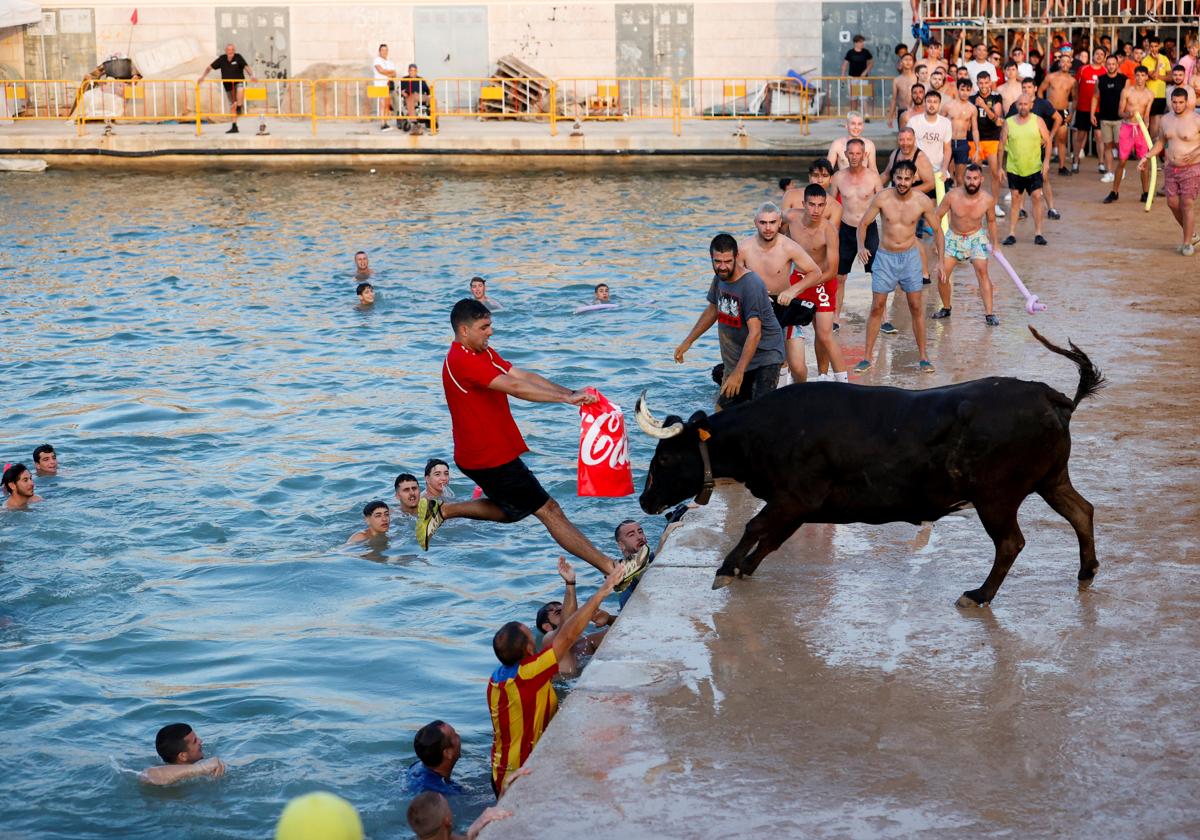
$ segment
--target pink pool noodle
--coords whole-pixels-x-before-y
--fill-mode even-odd
[[[992,254],[1005,270],[1026,300],[1026,310],[1031,315],[1039,311],[1045,311],[1048,307],[1044,304],[1040,303],[1038,297],[1030,293],[1002,253],[996,252]]]

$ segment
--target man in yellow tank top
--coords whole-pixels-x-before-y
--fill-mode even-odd
[[[1032,204],[1030,214],[1035,226],[1035,244],[1046,245],[1047,241],[1042,234],[1042,190],[1050,163],[1050,135],[1043,121],[1031,113],[1032,99],[1026,92],[1017,101],[1017,114],[1006,119],[1000,138],[1000,163],[1007,175],[1008,185],[1014,195],[1013,206],[1009,214],[1009,234],[1002,244],[1006,246],[1017,243],[1015,232],[1026,192],[1030,195]]]

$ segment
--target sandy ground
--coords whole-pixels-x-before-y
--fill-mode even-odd
[[[980,585],[990,566],[993,547],[971,511],[926,526],[806,525],[749,580],[712,592],[712,574],[757,503],[739,487],[724,490],[707,508],[695,511],[650,572],[530,760],[531,777],[519,780],[501,803],[516,816],[486,829],[483,838],[561,836],[580,829],[600,837],[961,837],[1200,837],[1197,650],[1200,646],[1200,553],[1197,549],[1196,361],[1200,343],[1193,325],[1200,261],[1177,256],[1178,231],[1162,199],[1147,216],[1130,188],[1116,207],[1099,204],[1107,188],[1092,173],[1056,181],[1063,221],[1045,223],[1050,246],[1036,248],[1028,221],[1007,256],[1050,310],[1030,318],[995,262],[1001,328],[986,330],[969,266],[958,269],[953,318],[928,324],[936,375],[918,378],[907,312],[892,308],[901,335],[885,339],[878,363],[862,383],[925,387],[996,373],[1046,381],[1073,394],[1075,367],[1034,342],[1023,326],[1031,320],[1055,342],[1072,337],[1108,374],[1109,388],[1077,409],[1073,425],[1073,483],[1095,505],[1099,575],[1090,591],[1077,590],[1078,549],[1072,529],[1035,496],[1025,502],[1020,517],[1027,543],[991,608],[962,610],[953,605],[961,591]],[[861,356],[865,280],[854,281],[842,341]],[[697,406],[662,405],[658,409],[686,415]]]

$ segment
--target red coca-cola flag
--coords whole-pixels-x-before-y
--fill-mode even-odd
[[[622,411],[594,389],[587,390],[598,398],[597,402],[580,407],[581,432],[578,465],[577,492],[579,496],[608,497],[628,496],[634,492],[632,472],[628,457],[628,445]]]

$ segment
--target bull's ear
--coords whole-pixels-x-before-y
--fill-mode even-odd
[[[694,431],[706,437],[709,433],[708,426],[708,417],[706,413],[702,411],[696,411],[689,419],[686,425],[687,431]]]

